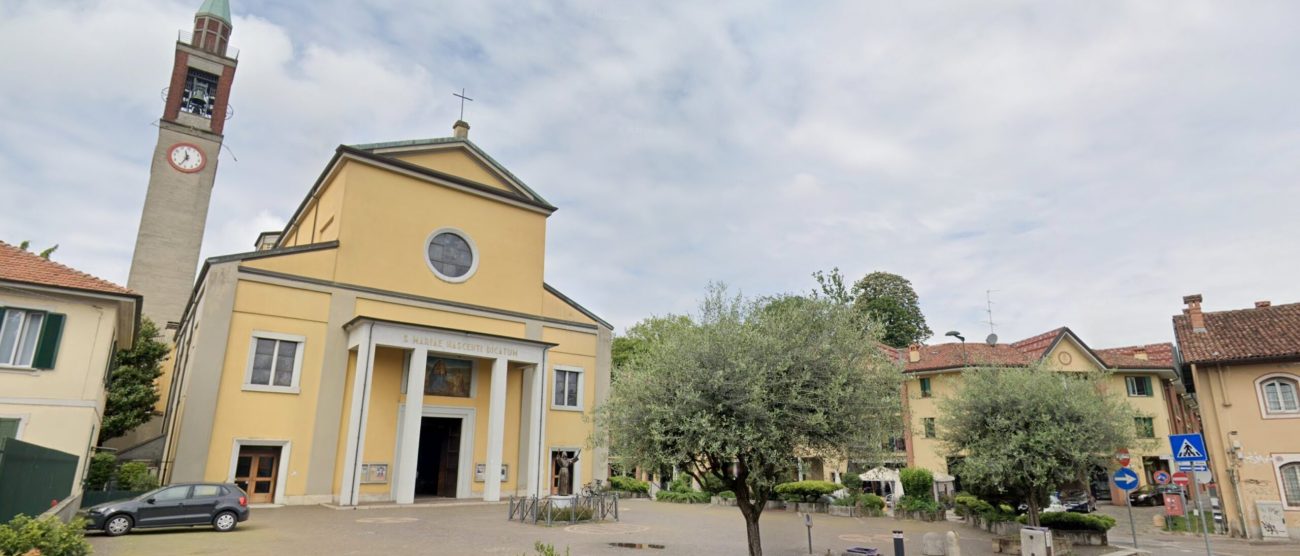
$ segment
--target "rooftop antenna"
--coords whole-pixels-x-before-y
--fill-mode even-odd
[[[990,290],[986,290],[986,309],[988,317],[987,323],[990,329],[990,333],[986,339],[986,343],[991,346],[996,345],[998,338],[994,330],[995,326],[993,319],[991,293],[998,290]]]

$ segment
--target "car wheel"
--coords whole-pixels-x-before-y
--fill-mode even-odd
[[[118,536],[126,534],[132,529],[133,523],[132,519],[128,516],[119,514],[111,517],[104,523],[104,532],[109,536]]]
[[[213,526],[217,531],[224,532],[231,531],[236,527],[238,520],[235,514],[227,511],[217,514],[213,521]]]

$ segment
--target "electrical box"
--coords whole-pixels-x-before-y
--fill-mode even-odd
[[[1053,556],[1053,541],[1050,529],[1043,527],[1025,527],[1021,529],[1021,556]]]

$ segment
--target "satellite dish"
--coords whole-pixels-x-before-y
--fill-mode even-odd
[[[998,338],[995,333],[990,333],[986,339],[986,343],[990,346],[995,346],[997,342]]]

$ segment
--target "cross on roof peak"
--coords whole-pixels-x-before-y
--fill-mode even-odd
[[[460,115],[459,120],[464,121],[464,107],[466,101],[472,101],[475,99],[470,98],[465,95],[465,90],[463,87],[460,93],[453,93],[453,96],[460,98]]]

